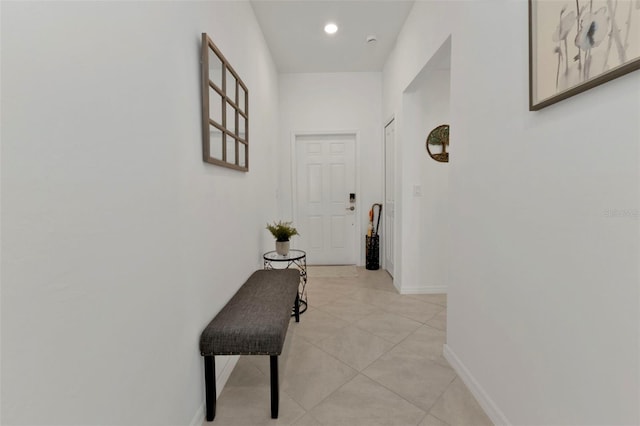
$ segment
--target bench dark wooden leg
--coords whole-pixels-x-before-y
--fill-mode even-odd
[[[279,387],[278,364],[278,355],[270,355],[270,368],[271,390],[271,418],[275,419],[278,418],[279,400]]]
[[[299,322],[300,318],[300,296],[297,292],[294,307],[295,321],[298,322]]]
[[[216,413],[216,390],[215,367],[215,360],[213,355],[204,356],[205,372],[205,382],[206,404],[206,417],[207,421],[213,421]]]

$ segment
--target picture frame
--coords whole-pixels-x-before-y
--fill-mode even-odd
[[[629,73],[640,68],[640,0],[528,0],[529,12],[529,111],[536,111]]]

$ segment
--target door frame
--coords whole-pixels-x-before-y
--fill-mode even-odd
[[[290,144],[291,148],[290,152],[291,172],[290,178],[291,184],[292,220],[297,221],[298,218],[297,175],[298,168],[297,163],[296,141],[298,136],[332,136],[345,135],[353,137],[355,146],[354,147],[354,163],[356,194],[355,234],[354,249],[353,255],[357,265],[362,266],[362,262],[361,258],[363,255],[361,244],[359,237],[362,231],[361,226],[362,195],[360,177],[360,157],[359,130],[334,130],[328,131],[295,131],[291,132]]]
[[[383,197],[383,205],[386,209],[386,184],[385,180],[386,174],[386,128],[393,122],[395,122],[395,114],[393,114],[384,121],[381,131],[382,135],[381,150],[381,158],[382,166],[381,164],[382,176],[381,182]],[[381,244],[382,267],[387,271],[386,253],[384,249],[385,245]],[[396,253],[397,241],[396,225],[395,212],[394,214],[393,232],[394,236],[394,254]],[[394,160],[395,162],[397,151],[397,145],[394,133]],[[394,258],[394,276],[397,274],[396,269],[397,265]],[[394,188],[396,181],[396,173],[394,173]],[[388,236],[383,235],[385,239]],[[386,229],[386,222],[385,227]]]

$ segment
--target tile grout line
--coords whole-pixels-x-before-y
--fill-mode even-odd
[[[412,406],[421,411],[425,412],[425,417],[430,413],[424,410],[393,390],[364,373],[364,371],[379,359],[391,351],[401,343],[416,332],[421,326],[426,325],[418,321],[412,320],[421,324],[419,327],[397,343],[389,341],[366,330],[362,330],[353,323],[349,322],[347,326],[339,329],[341,331],[348,327],[353,326],[366,333],[384,340],[394,345],[379,356],[360,371],[329,353],[319,346],[314,342],[308,340],[301,336],[305,341],[332,358],[341,363],[354,370],[357,374],[346,382],[341,385],[330,393],[324,398],[307,411],[308,412],[319,405],[340,389],[355,379],[360,374],[391,392]],[[336,319],[344,320],[335,316],[330,313],[320,310],[324,313]],[[318,344],[332,337],[334,336],[328,336],[317,342]],[[291,395],[287,393],[291,398],[295,400]],[[450,384],[444,389],[446,390]],[[438,399],[443,395],[441,394]],[[298,404],[300,403],[296,400]]]
[[[424,325],[428,325],[427,323],[432,320],[438,315],[447,309],[447,307],[432,303],[428,302],[421,301],[416,299],[411,299],[435,307],[440,308],[440,309],[427,319],[425,321],[417,320],[416,319],[402,314],[402,311],[398,312],[388,310],[385,305],[381,304],[381,306],[379,306],[369,302],[365,302],[355,299],[354,299],[347,295],[344,297],[350,299],[361,304],[365,304],[372,307],[390,314],[394,315],[420,323]],[[321,309],[321,307],[315,307],[325,313],[331,315],[335,318],[340,319],[346,321],[345,319],[337,317],[336,315]],[[429,325],[431,328],[437,328]],[[400,296],[405,296],[403,295],[397,294]],[[328,304],[326,302],[323,306]],[[364,315],[366,316],[370,314]]]
[[[399,394],[394,390],[389,388],[384,384],[373,378],[364,373],[364,370],[373,364],[373,362],[367,366],[361,373],[376,383],[393,393],[421,411],[425,411],[425,415],[421,421],[425,419],[429,415],[431,410],[435,405],[442,397],[446,391],[457,377],[457,373],[434,402],[430,407],[429,410],[425,410],[420,407],[416,406],[413,402],[408,400],[403,396]],[[377,359],[390,352],[412,335],[414,333],[410,333],[409,335],[396,344],[386,352]],[[434,361],[427,358],[424,360],[430,361],[437,365],[441,365]]]
[[[427,414],[432,416],[437,419],[443,422],[447,425],[449,425],[449,423],[432,413],[431,412],[433,409],[437,404],[444,396],[444,395],[447,391],[451,387],[453,383],[458,377],[457,372],[454,377],[441,394],[432,405],[429,410]]]
[[[423,325],[433,329],[435,328],[419,321],[396,314],[379,307],[368,304],[382,310],[390,315],[396,315],[416,322],[422,324],[398,342],[392,342],[366,330],[361,329],[353,322],[349,322],[349,325],[340,329],[341,331],[348,327],[352,326],[366,333],[384,340],[394,345],[381,354],[374,360],[368,364],[359,371],[350,365],[337,358],[312,342],[309,342],[324,353],[358,372],[355,376],[333,391],[322,400],[315,405],[312,409],[319,405],[344,386],[352,381],[360,374],[397,396],[415,408],[425,413],[421,421],[425,419],[430,414],[430,410],[435,406],[436,402],[441,399],[444,393],[455,379],[457,375],[449,382],[442,392],[430,407],[429,411],[417,406],[412,402],[388,387],[384,384],[366,374],[364,371],[372,365],[382,357],[390,352],[420,329]],[[328,312],[321,310],[322,312],[335,318],[340,319]],[[328,336],[317,343],[319,343],[326,340],[333,336]],[[437,365],[441,365],[433,360],[425,359],[432,362]],[[373,313],[364,316],[374,315],[374,311]],[[359,303],[366,303],[359,301]]]
[[[310,348],[318,350],[324,355],[343,365],[356,374],[352,376],[307,410],[295,396],[281,387],[282,391],[301,408],[302,414],[291,420],[291,424],[295,424],[306,416],[319,424],[326,425],[310,413],[349,384],[357,379],[359,375],[384,389],[424,414],[416,424],[418,425],[425,421],[428,416],[432,416],[448,425],[449,423],[432,414],[433,407],[440,402],[458,376],[456,373],[427,411],[364,372],[370,367],[410,338],[425,326],[429,329],[446,333],[446,328],[444,330],[427,323],[447,310],[447,305],[442,305],[406,295],[399,294],[395,289],[387,290],[366,285],[367,281],[360,281],[368,278],[359,271],[355,277],[321,277],[330,280],[344,281],[351,288],[344,294],[338,295],[333,299],[320,305],[309,306],[310,312],[314,310],[344,324],[337,327],[317,341],[299,334],[295,327],[290,328],[291,337],[296,337]],[[374,359],[361,368],[356,368],[328,352],[319,345],[328,340],[337,336],[349,327],[385,342],[390,345],[389,349],[383,351]],[[377,314],[385,314],[413,322],[419,325],[398,341],[394,341],[363,328],[358,322]],[[378,295],[382,297],[388,295],[401,296],[405,300],[409,300],[439,308],[436,313],[423,321],[403,315],[403,310],[388,310],[386,305],[382,303],[378,305],[357,298],[359,293],[365,297],[369,291],[372,296]],[[372,308],[373,310],[363,315],[356,315],[355,319],[344,319],[321,308],[335,302],[338,299]],[[258,370],[259,374],[262,379],[267,377],[266,373],[251,361],[247,360],[252,368]],[[323,290],[322,284],[318,283],[318,292],[325,292],[326,300],[330,299],[332,289]],[[418,356],[438,366],[451,368],[423,355]],[[409,305],[410,308],[420,312],[420,304]],[[312,280],[316,279],[320,280],[320,277],[308,277]],[[288,357],[294,352],[289,352]],[[375,285],[381,284],[375,281]],[[414,351],[407,351],[415,354]]]

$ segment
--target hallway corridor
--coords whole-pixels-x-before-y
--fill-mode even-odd
[[[213,423],[203,423],[217,426],[236,425],[249,426],[275,424],[304,426],[413,425],[425,426],[448,425],[492,425],[490,421],[442,355],[446,326],[446,295],[398,295],[386,271],[369,271],[363,268],[347,267],[309,267],[308,296],[309,310],[302,315],[300,323],[291,322],[280,363],[280,419],[269,419],[269,362],[266,356],[241,357],[219,398],[216,418]]]

